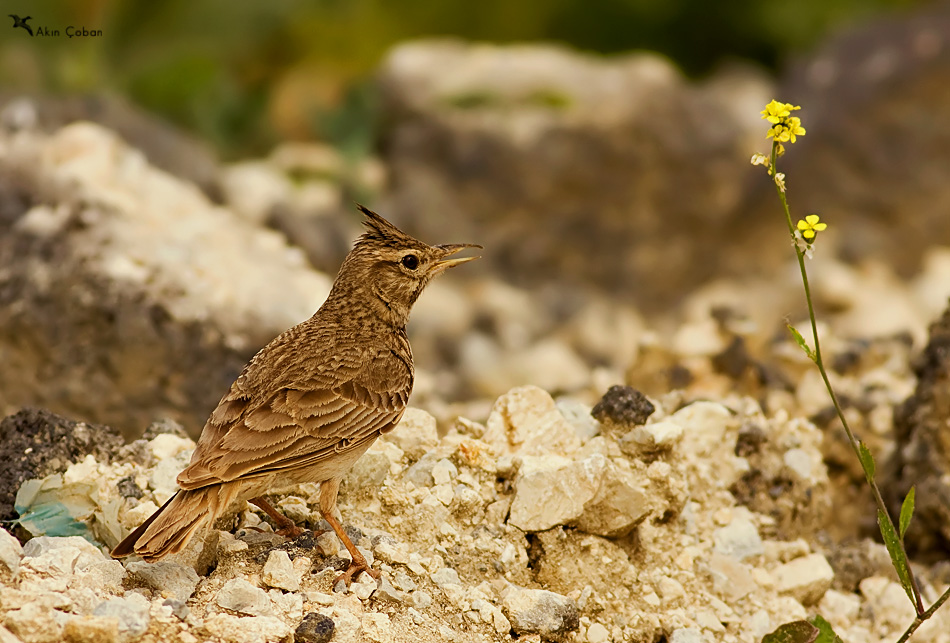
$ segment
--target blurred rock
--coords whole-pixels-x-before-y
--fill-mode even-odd
[[[568,634],[578,628],[579,622],[577,608],[574,602],[566,597],[549,591],[511,586],[504,597],[502,605],[505,615],[510,622],[513,630],[520,635],[531,634],[540,634],[543,638],[556,640],[565,639]]]
[[[916,506],[913,521],[905,537],[922,549],[944,551],[950,540],[950,434],[947,430],[947,419],[950,415],[950,306],[940,318],[930,326],[928,342],[914,367],[917,378],[917,385],[913,395],[895,410],[895,439],[897,443],[892,462],[887,468],[894,470],[895,484],[882,484],[882,490],[889,495],[890,504],[898,509],[906,493],[912,486],[916,486]]]
[[[727,72],[700,86],[690,85],[666,59],[645,52],[603,59],[551,45],[498,46],[441,40],[403,44],[392,50],[383,65],[379,81],[388,118],[383,147],[393,175],[391,198],[397,220],[424,237],[447,238],[454,234],[483,243],[488,260],[479,269],[496,269],[517,285],[556,283],[561,291],[572,285],[592,284],[624,293],[653,308],[675,300],[685,288],[709,278],[708,266],[718,265],[719,245],[728,239],[748,167],[748,137],[762,131],[755,112],[746,115],[735,103],[752,95],[756,111],[769,100],[771,89],[763,76],[747,71],[740,82]]]
[[[330,279],[309,269],[300,250],[290,248],[279,234],[258,228],[211,204],[198,190],[156,169],[109,130],[87,123],[72,124],[50,135],[29,131],[3,134],[0,149],[0,258],[0,345],[7,367],[0,376],[0,406],[38,404],[134,432],[163,415],[181,419],[190,431],[195,432],[252,353],[278,333],[311,315],[329,292]]]
[[[782,593],[789,594],[804,605],[811,605],[818,602],[830,587],[834,579],[834,572],[823,555],[819,554],[811,554],[801,558],[797,558],[775,569],[772,573],[776,581],[776,589]]]
[[[11,535],[6,529],[0,529],[0,563],[10,574],[15,575],[18,571],[22,554],[22,548],[18,540]]]
[[[31,114],[26,124],[20,117],[17,128],[38,128],[46,132],[54,132],[69,124],[84,121],[93,122],[114,131],[131,146],[141,151],[152,165],[179,178],[197,185],[212,200],[219,201],[221,191],[216,156],[208,144],[195,138],[163,119],[138,107],[116,93],[75,96],[61,95],[51,96],[14,96],[4,93],[0,98],[0,108],[6,116],[12,106],[22,114],[25,108]]]

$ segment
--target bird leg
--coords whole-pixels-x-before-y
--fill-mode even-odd
[[[380,572],[372,568],[347,535],[341,524],[334,515],[337,495],[341,480],[339,477],[321,483],[320,496],[320,510],[323,517],[330,525],[351,556],[351,562],[347,569],[334,580],[334,588],[340,580],[344,581],[347,587],[358,577],[361,572],[365,572],[377,581],[380,577]]]
[[[263,497],[258,497],[248,500],[262,510],[277,524],[278,528],[275,533],[279,535],[291,538],[296,538],[305,532],[305,530],[296,525],[293,521],[282,514],[278,511]]]

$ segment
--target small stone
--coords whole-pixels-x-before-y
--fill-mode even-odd
[[[432,603],[432,598],[430,594],[422,590],[417,590],[411,593],[410,597],[412,605],[418,609],[427,609]]]
[[[608,425],[632,427],[644,424],[649,417],[655,412],[655,407],[641,392],[629,386],[613,385],[594,407],[591,413],[601,424]]]
[[[765,570],[750,570],[749,566],[732,557],[717,553],[713,553],[708,562],[708,568],[713,580],[713,586],[718,593],[733,602],[757,590],[757,585],[753,572]]]
[[[31,603],[20,608],[9,611],[4,614],[4,624],[15,637],[16,643],[50,642],[62,640],[63,624],[55,617],[56,611],[52,607]]]
[[[161,604],[170,608],[173,615],[183,621],[187,618],[190,612],[190,609],[187,604],[183,601],[175,599],[167,599]]]
[[[783,462],[788,469],[799,479],[806,482],[813,482],[813,472],[816,468],[813,464],[811,456],[808,451],[800,448],[795,448],[787,450],[783,455]]]
[[[432,468],[431,473],[435,485],[449,485],[458,475],[458,469],[452,462],[446,459],[442,459],[435,463]]]
[[[819,612],[837,629],[843,629],[849,627],[859,615],[862,600],[856,595],[851,593],[844,593],[830,588],[822,598],[819,604]]]
[[[141,636],[148,630],[150,619],[150,603],[145,597],[137,593],[129,593],[123,597],[111,598],[99,604],[93,611],[94,616],[118,618],[118,632],[135,637]]]
[[[432,471],[438,459],[433,453],[427,453],[403,473],[403,478],[417,487],[431,487],[434,483]]]
[[[169,592],[176,599],[180,601],[187,601],[194,592],[200,579],[192,567],[168,561],[159,561],[154,563],[138,562],[127,563],[127,571],[149,587],[167,596]]]
[[[714,531],[713,536],[715,545],[714,549],[716,553],[732,557],[740,561],[750,557],[764,554],[764,547],[758,530],[752,522],[743,518],[733,518],[727,525]]]
[[[405,601],[405,595],[401,592],[397,590],[385,575],[381,576],[375,596],[377,600],[393,603],[401,603]]]
[[[606,467],[606,460],[601,454],[595,454],[582,462],[574,462],[564,457],[555,455],[539,456],[525,456],[514,483],[515,491],[509,515],[509,523],[524,531],[541,531],[577,520],[584,512],[585,505],[594,499],[600,489]]]
[[[117,643],[120,639],[118,618],[114,617],[93,616],[85,615],[70,619],[65,623],[63,631],[63,639],[65,643]],[[4,640],[0,635],[0,643]]]
[[[20,565],[20,560],[23,554],[23,550],[18,540],[4,529],[0,528],[0,564],[15,575]]]
[[[327,643],[333,636],[335,625],[333,619],[317,612],[311,612],[305,616],[303,620],[294,632],[294,639],[296,643]]]
[[[330,530],[319,535],[315,541],[315,545],[318,552],[325,557],[334,556],[340,551],[341,544],[337,536]]]
[[[272,550],[269,554],[266,562],[263,567],[261,579],[267,586],[290,591],[297,591],[300,587],[300,579],[287,552],[283,550]]]
[[[606,627],[599,623],[594,623],[587,629],[587,639],[588,643],[606,643],[609,639],[609,633]]]
[[[625,434],[618,440],[621,450],[628,455],[637,455],[641,452],[650,453],[672,449],[681,439],[684,433],[683,426],[671,421],[660,421],[637,427]]]
[[[461,585],[461,582],[458,574],[454,569],[446,567],[442,567],[431,575],[431,580],[440,587],[448,584]]]
[[[365,601],[369,599],[377,589],[377,582],[371,575],[363,573],[365,574],[360,574],[359,578],[351,584],[349,591],[358,597],[361,601]]]
[[[292,632],[291,628],[278,618],[271,616],[252,616],[240,617],[224,613],[219,613],[206,617],[203,622],[203,627],[212,635],[230,643],[268,643],[282,640],[289,636]]]
[[[670,643],[708,643],[708,641],[701,631],[695,628],[681,628],[672,631],[669,640]]]
[[[218,592],[215,598],[216,604],[223,608],[254,616],[268,616],[272,614],[272,605],[265,591],[240,578],[235,578],[226,582]]]
[[[145,494],[135,481],[134,476],[128,476],[118,481],[117,486],[118,492],[125,498],[141,499]]]
[[[834,572],[824,556],[816,553],[793,560],[776,568],[772,573],[776,581],[776,588],[779,593],[790,595],[804,605],[810,605],[818,602],[830,587],[834,579]]]
[[[430,414],[418,408],[407,407],[399,423],[393,431],[385,435],[385,439],[398,447],[411,456],[416,456],[436,446],[439,440],[436,419]]]
[[[685,591],[681,583],[672,578],[664,576],[659,581],[657,585],[657,589],[660,596],[667,602],[683,597],[685,595]]]
[[[518,453],[527,457],[550,453],[569,454],[576,451],[581,442],[577,433],[560,412],[550,394],[536,386],[523,386],[511,390],[497,399],[492,408],[481,440],[493,446],[498,454]]]
[[[583,512],[576,522],[577,527],[583,531],[608,538],[619,538],[627,535],[650,513],[650,504],[633,474],[611,464],[605,468],[603,478],[596,495],[584,505]],[[601,456],[597,455],[580,462],[583,464]],[[597,467],[595,463],[591,462],[591,467]]]
[[[390,462],[386,454],[380,451],[370,450],[365,453],[353,466],[344,478],[347,488],[361,490],[378,488],[382,484],[389,472]]]
[[[591,414],[591,408],[576,398],[570,397],[559,397],[556,401],[556,405],[558,410],[564,418],[573,428],[583,443],[585,443],[600,433],[600,425]]]
[[[515,632],[519,634],[539,634],[543,637],[559,637],[577,629],[579,625],[579,618],[576,604],[569,598],[546,590],[528,589],[512,585],[503,598],[502,607]]]

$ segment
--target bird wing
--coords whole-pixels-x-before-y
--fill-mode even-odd
[[[308,381],[282,386],[262,397],[242,390],[240,378],[223,398],[207,422],[190,464],[177,478],[181,489],[192,489],[237,479],[246,479],[322,464],[339,453],[359,446],[394,427],[403,414],[412,386],[412,371],[401,361],[386,352],[365,363],[352,377],[314,377]]]

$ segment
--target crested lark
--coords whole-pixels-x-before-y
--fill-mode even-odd
[[[296,536],[303,531],[261,497],[273,489],[309,482],[320,482],[320,511],[352,556],[351,564],[341,577],[348,583],[362,571],[378,577],[344,532],[334,513],[341,478],[380,435],[393,429],[402,416],[412,388],[414,373],[412,356],[405,328],[411,307],[430,280],[448,268],[478,257],[446,258],[471,244],[430,246],[406,234],[375,213],[361,206],[367,229],[344,260],[326,301],[311,318],[280,334],[254,356],[206,422],[189,465],[177,478],[180,490],[111,552],[116,558],[136,553],[150,563],[182,549],[203,524],[212,522],[234,502],[250,500],[278,522],[278,534]]]

